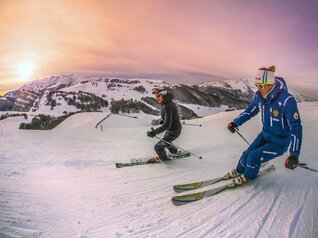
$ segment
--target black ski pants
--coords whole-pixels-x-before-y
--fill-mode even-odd
[[[166,148],[172,153],[174,154],[177,153],[178,149],[176,147],[169,144],[163,141],[171,142],[170,143],[180,136],[181,132],[181,130],[177,130],[179,131],[166,131],[164,136],[154,147],[155,150],[159,157],[161,161],[165,161],[169,159],[168,158],[165,149]]]

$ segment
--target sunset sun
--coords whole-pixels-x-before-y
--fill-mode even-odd
[[[18,65],[17,66],[17,70],[18,80],[22,82],[26,82],[26,81],[30,80],[30,79],[36,68],[36,65],[32,62],[23,62]]]

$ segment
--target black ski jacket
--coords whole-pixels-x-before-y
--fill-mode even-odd
[[[163,95],[163,100],[161,104],[162,105],[161,110],[161,116],[163,123],[161,126],[155,129],[156,134],[159,134],[167,130],[169,132],[180,132],[182,128],[182,127],[181,123],[179,119],[179,115],[176,103],[173,100],[173,95],[170,93],[166,93],[168,94]]]

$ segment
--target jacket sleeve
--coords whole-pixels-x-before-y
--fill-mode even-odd
[[[248,107],[236,118],[233,121],[239,126],[240,126],[253,117],[258,114],[259,110],[259,105],[260,97],[259,93],[256,93],[252,101]]]
[[[164,117],[163,119],[164,123],[159,127],[155,129],[156,134],[159,134],[167,130],[171,127],[172,123],[172,108],[166,105],[163,109],[164,111]]]
[[[285,115],[289,126],[291,131],[291,135],[290,140],[291,140],[290,145],[290,150],[289,148],[290,154],[291,156],[295,156],[299,157],[301,147],[302,143],[302,129],[301,120],[297,106],[297,101],[291,96],[286,99],[285,104],[286,109],[285,110]]]

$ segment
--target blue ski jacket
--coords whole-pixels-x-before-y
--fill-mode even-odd
[[[301,120],[297,106],[297,103],[295,99],[288,91],[285,80],[280,77],[275,77],[276,82],[273,90],[267,95],[266,99],[262,97],[260,93],[257,91],[250,105],[233,121],[239,126],[240,126],[256,115],[261,111],[262,122],[263,124],[262,134],[266,141],[280,145],[286,152],[289,146],[290,155],[299,157],[302,141],[302,129]]]

